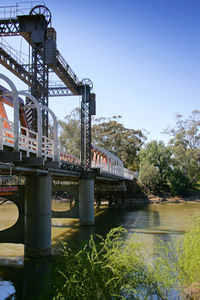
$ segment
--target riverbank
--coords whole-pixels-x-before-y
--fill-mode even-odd
[[[195,194],[197,195],[191,195],[186,197],[182,197],[176,196],[177,197],[167,196],[157,196],[153,195],[137,197],[127,197],[125,201],[123,203],[121,202],[114,203],[112,207],[116,207],[114,206],[121,207],[145,207],[151,204],[171,203],[189,203],[187,202],[194,203],[200,203],[200,194]],[[109,203],[108,202],[104,202],[103,205],[108,206],[109,206]]]
[[[177,203],[194,202],[200,202],[200,194],[198,194],[194,195],[185,197],[178,196],[174,197],[164,197],[154,196],[150,196],[148,197],[150,205],[152,203],[159,203],[166,202],[173,203]]]

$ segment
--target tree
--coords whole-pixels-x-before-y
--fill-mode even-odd
[[[97,146],[101,146],[105,148],[121,159],[126,167],[133,170],[138,170],[138,161],[137,156],[146,138],[141,130],[137,130],[125,128],[123,124],[117,122],[116,120],[121,118],[121,116],[115,117],[110,118],[102,118],[94,120],[96,123],[92,127],[92,143]]]
[[[176,119],[175,126],[171,127],[169,126],[168,128],[164,130],[164,133],[168,134],[172,136],[172,139],[170,140],[170,144],[182,145],[184,148],[189,149],[199,149],[200,145],[200,130],[199,132],[200,126],[200,110],[193,110],[191,114],[188,119],[184,120],[182,115],[178,114],[176,114]]]
[[[188,119],[184,120],[182,115],[178,114],[176,115],[176,119],[175,126],[168,128],[163,132],[172,136],[169,142],[169,144],[173,153],[173,163],[174,167],[179,168],[190,180],[191,184],[195,185],[200,179],[200,170],[199,166],[200,152],[200,110],[194,110],[191,114]]]
[[[64,118],[64,121],[59,120],[58,122],[59,128],[59,138],[61,150],[67,153],[72,154],[78,157],[80,157],[80,151],[81,131],[81,125],[80,114],[81,112],[79,108],[75,108],[71,113]]]
[[[181,169],[176,167],[176,168],[173,169],[169,175],[168,179],[169,189],[172,196],[182,196],[186,194],[190,186],[190,182],[188,177],[185,175]]]
[[[156,142],[158,141],[153,141],[147,144],[146,144],[144,148],[140,151],[139,156],[140,161],[139,170],[139,176],[138,181],[141,187],[147,192],[152,192],[157,193],[167,188],[167,181],[168,177],[171,172],[171,152],[169,148],[165,146],[162,141]]]
[[[92,127],[92,144],[103,147],[121,159],[124,163],[125,167],[134,170],[138,170],[138,154],[140,149],[146,140],[145,136],[141,130],[137,130],[125,128],[123,124],[117,122],[116,120],[121,118],[119,115],[118,117],[106,118],[95,119],[95,123]],[[75,108],[70,114],[65,117],[64,121],[58,120],[59,128],[59,139],[62,152],[63,151],[74,155],[78,157],[80,156],[81,127],[81,123],[80,116],[81,112],[79,108]]]

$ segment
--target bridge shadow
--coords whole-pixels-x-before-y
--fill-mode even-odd
[[[6,291],[0,290],[0,299],[4,300],[13,299],[21,300],[34,299],[47,299],[50,292],[51,278],[51,261],[45,258],[41,260],[24,261],[24,266],[1,266],[0,272],[1,282],[2,288],[6,287]]]
[[[101,235],[104,239],[109,232],[112,228],[121,227],[119,226],[124,227],[128,232],[130,228],[131,228],[136,224],[140,211],[139,209],[133,211],[132,209],[130,210],[126,208],[110,208],[107,207],[96,210],[95,222],[94,226],[80,226],[78,230],[71,235],[67,235],[67,243],[72,247],[75,245],[81,245],[82,242],[85,241],[89,240],[91,235],[95,235],[96,234]]]
[[[158,211],[152,211],[152,220],[153,226],[160,226],[160,215]]]

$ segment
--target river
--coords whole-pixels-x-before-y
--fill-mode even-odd
[[[153,251],[156,238],[158,237],[165,241],[170,241],[182,234],[186,231],[189,225],[189,218],[200,209],[200,202],[165,203],[159,204],[152,204],[140,209],[128,208],[111,208],[103,207],[95,211],[95,226],[83,227],[79,227],[78,219],[52,219],[52,243],[53,253],[58,249],[60,240],[80,244],[82,240],[87,240],[92,233],[97,233],[103,236],[113,227],[123,226],[128,232],[126,236],[127,240],[131,236],[136,233],[150,254]],[[29,263],[23,261],[24,245],[0,244],[0,300],[11,299],[27,299],[25,295],[27,291],[31,292],[32,275],[34,266]],[[6,203],[0,206],[0,230],[11,225],[16,221],[18,213],[16,207],[12,204]],[[45,270],[40,273],[48,273],[49,263]]]

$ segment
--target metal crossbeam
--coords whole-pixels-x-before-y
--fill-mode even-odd
[[[14,59],[3,49],[2,48],[0,43],[0,63],[3,65],[19,78],[24,82],[30,86],[31,82],[30,65],[22,65],[20,64]]]
[[[13,19],[0,19],[0,35],[3,36],[13,36],[20,35],[20,27],[19,20],[17,19],[11,18]]]
[[[77,85],[79,84],[79,81],[77,77],[65,60],[62,56],[58,50],[56,52],[56,62],[55,64],[51,64],[50,66],[55,73],[60,79],[67,87],[69,89],[70,89],[73,94],[78,95]]]
[[[74,95],[71,90],[66,87],[49,87],[48,91],[48,95],[49,97],[64,96],[72,96]]]

